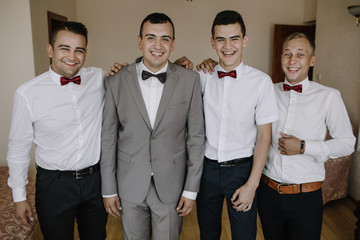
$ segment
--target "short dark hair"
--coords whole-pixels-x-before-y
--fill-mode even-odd
[[[309,35],[305,33],[296,32],[292,34],[291,34],[284,40],[283,47],[286,42],[291,40],[303,38],[307,40],[309,43],[312,50],[312,55],[316,54],[315,53],[315,42],[313,38]]]
[[[62,30],[68,31],[70,32],[84,36],[86,41],[86,46],[88,42],[88,40],[87,36],[88,32],[87,29],[84,24],[83,24],[79,22],[68,21],[62,23],[53,30],[51,34],[50,41],[51,46],[55,47],[54,46],[54,41],[55,43],[57,33]]]
[[[225,10],[223,11],[218,13],[214,19],[211,31],[212,37],[214,37],[214,29],[216,25],[226,25],[238,23],[241,27],[241,31],[243,35],[244,38],[246,34],[246,29],[242,16],[238,12],[231,10]]]
[[[172,21],[167,15],[163,13],[159,13],[155,12],[156,13],[149,14],[142,22],[140,27],[140,31],[139,35],[142,40],[142,36],[143,24],[144,26],[145,22],[149,22],[148,21],[153,24],[160,24],[169,22],[171,25],[173,29],[173,39],[175,39],[175,30],[174,25]]]

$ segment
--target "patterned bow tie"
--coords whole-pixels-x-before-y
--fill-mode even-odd
[[[71,79],[65,78],[66,77],[61,77],[60,80],[61,86],[66,85],[71,82],[72,82],[79,85],[81,83],[81,79],[80,76],[77,76]]]
[[[142,79],[145,80],[151,77],[156,77],[160,82],[164,84],[166,80],[166,74],[167,76],[166,72],[161,73],[157,74],[153,74],[147,71],[143,70],[142,73]]]
[[[284,91],[288,91],[293,90],[297,92],[302,93],[302,87],[301,83],[300,85],[291,86],[287,84],[283,84],[283,89]]]
[[[224,72],[220,71],[216,72],[218,73],[218,77],[221,78],[226,77],[224,76],[229,76],[233,78],[236,78],[237,75],[236,70],[233,70],[229,72]]]

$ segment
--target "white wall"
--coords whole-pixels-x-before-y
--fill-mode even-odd
[[[239,11],[243,16],[250,39],[249,45],[245,50],[244,58],[246,63],[270,74],[272,61],[273,24],[303,24],[304,18],[304,0],[269,0],[265,1],[257,0],[195,0],[191,1],[181,0],[164,0],[130,1],[108,0],[104,1],[90,0],[76,0],[76,13],[77,19],[85,24],[89,30],[89,41],[87,61],[86,65],[93,65],[101,67],[106,70],[116,61],[132,63],[141,53],[137,48],[136,41],[141,21],[151,12],[164,12],[173,20],[176,32],[176,45],[175,50],[171,57],[172,61],[185,55],[195,63],[200,63],[204,58],[211,57],[216,59],[217,57],[210,45],[210,32],[213,19],[219,11],[230,9]]]
[[[30,16],[30,8],[28,0],[0,0],[0,29],[1,33],[0,42],[0,84],[2,85],[0,88],[0,144],[0,166],[7,165],[6,160],[7,146],[13,102],[13,95],[17,87],[22,83],[34,77],[35,76],[34,69],[33,49]]]
[[[355,18],[348,13],[347,6],[354,5],[360,5],[360,0],[318,0],[317,13],[316,44],[316,48],[317,62],[314,69],[314,79],[322,84],[336,88],[341,92],[351,120],[355,128],[355,136],[357,136],[359,127],[360,115],[360,27],[355,26]],[[353,162],[350,175],[349,193],[353,197],[358,200],[360,199],[360,152],[353,153]],[[321,79],[317,79],[320,73]]]
[[[304,7],[305,5],[304,12],[304,22],[309,22],[316,21],[317,5],[317,1],[319,0],[304,0]]]

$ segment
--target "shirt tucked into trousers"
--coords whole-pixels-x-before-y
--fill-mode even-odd
[[[15,93],[11,129],[10,129],[7,159],[10,171],[9,185],[12,189],[14,202],[26,200],[27,173],[30,162],[30,149],[35,142],[35,158],[38,169],[36,183],[36,207],[41,229],[45,239],[55,240],[73,239],[74,231],[74,221],[76,217],[79,228],[80,238],[95,240],[105,239],[107,215],[103,206],[100,188],[100,182],[99,170],[80,179],[53,174],[57,171],[71,171],[84,169],[97,164],[100,158],[100,149],[102,113],[104,102],[104,72],[97,68],[82,68],[78,74],[81,78],[81,84],[69,83],[61,87],[60,76],[54,72],[50,70],[20,86]]]
[[[235,191],[247,182],[251,172],[253,161],[252,162],[257,135],[257,125],[267,124],[277,120],[277,111],[273,87],[271,80],[268,76],[260,71],[242,63],[235,69],[237,78],[230,76],[219,78],[215,71],[212,75],[199,72],[203,95],[206,133],[206,143],[204,167],[197,202],[197,210],[201,240],[219,240],[221,233],[221,217],[224,199],[226,199],[231,229],[232,239],[256,239],[257,195],[254,198],[251,210],[247,212],[237,211],[232,207],[231,198]],[[235,159],[243,159],[246,160],[233,166],[220,167],[219,163]],[[225,71],[218,65],[214,67],[216,71]]]
[[[264,169],[264,174],[274,181],[284,184],[303,184],[323,181],[325,177],[324,163],[327,159],[350,155],[354,150],[355,138],[352,132],[351,124],[339,91],[310,81],[307,78],[301,82],[302,92],[291,91],[284,91],[283,83],[275,84],[275,93],[279,111],[279,120],[272,127],[272,142],[270,147],[269,156]],[[258,191],[258,208],[265,238],[277,240],[320,239],[323,210],[322,194],[321,189],[311,192],[292,194],[281,194],[261,181]],[[281,136],[280,132],[294,136],[305,141],[305,154],[287,155],[281,155],[278,149],[278,140]],[[327,132],[332,136],[331,140],[325,140]],[[285,80],[285,85],[290,83]]]

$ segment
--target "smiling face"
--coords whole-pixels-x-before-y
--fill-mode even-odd
[[[244,37],[241,31],[241,27],[239,23],[223,25],[216,25],[214,28],[214,35],[211,39],[211,43],[216,52],[219,57],[219,63],[222,68],[227,71],[230,71],[240,65],[242,58],[242,52],[243,48],[247,46],[248,42],[248,36],[246,35]]]
[[[53,46],[49,44],[47,47],[48,56],[52,59],[52,70],[58,74],[67,78],[71,78],[77,74],[83,65],[85,61],[87,52],[86,47],[86,41],[85,37],[79,34],[76,34],[69,31],[62,30],[57,33]]]
[[[175,46],[175,39],[173,39],[173,28],[170,22],[165,23],[153,24],[148,21],[144,23],[142,30],[142,38],[138,35],[138,48],[142,51],[143,55],[143,63],[148,69],[154,73],[162,69],[166,64],[169,57]]]
[[[307,39],[303,38],[293,39],[288,41],[284,43],[283,47],[283,51],[281,57],[282,70],[284,71],[287,81],[293,85],[295,85],[306,79],[310,67],[314,66],[316,58],[313,54],[313,51]]]

